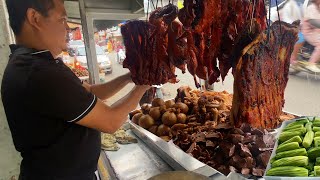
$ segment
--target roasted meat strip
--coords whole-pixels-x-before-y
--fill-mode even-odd
[[[209,80],[210,85],[219,80],[220,74],[223,81],[232,66],[230,58],[234,49],[235,42],[238,37],[245,29],[249,20],[253,22],[254,18],[259,25],[259,30],[263,31],[266,27],[266,13],[264,4],[264,0],[184,0],[184,8],[180,10],[178,15],[179,19],[183,25],[185,32],[191,37],[188,37],[187,43],[189,55],[189,59],[186,60],[189,72],[196,78],[195,75],[202,79]],[[216,66],[218,65],[217,61],[219,61],[219,68]]]
[[[186,62],[188,58],[187,43],[185,38],[181,38],[182,34],[182,24],[178,21],[171,21],[173,22],[169,24],[168,31],[168,50],[167,50],[170,62],[175,66],[183,71],[181,72],[184,73],[185,73],[186,69]]]
[[[124,43],[126,47],[126,58],[124,61],[123,67],[129,69],[133,80],[135,84],[144,85],[157,85],[164,84],[168,82],[172,83],[176,83],[177,81],[175,73],[175,65],[184,70],[184,60],[183,53],[187,51],[187,48],[182,39],[178,41],[175,35],[181,34],[179,24],[173,23],[177,16],[178,12],[177,7],[171,4],[157,9],[150,14],[149,22],[141,21],[137,20],[129,21],[121,27],[121,32],[124,38]],[[170,59],[168,52],[169,47],[174,51],[170,51]],[[168,32],[169,25],[173,31]],[[169,43],[169,35],[170,33],[170,46]]]
[[[149,37],[155,32],[155,27],[149,23],[143,21],[139,21],[133,20],[135,21],[129,21],[121,27],[121,32],[123,36],[125,45],[127,49],[126,54],[126,58],[123,63],[123,67],[129,69],[131,73],[132,79],[136,84],[145,84],[144,80],[148,80],[148,78],[143,78],[146,74],[150,75],[148,71],[147,73],[143,70],[148,68],[148,66],[145,62],[145,60],[151,61],[152,55],[150,48],[154,40]]]
[[[214,60],[214,52],[215,48],[211,48],[213,25],[214,21],[217,26],[218,28],[219,23],[216,23],[220,18],[220,8],[221,0],[202,0],[204,1],[196,0],[197,1],[189,0],[184,0],[184,7],[180,10],[178,15],[180,22],[182,22],[184,28],[184,32],[183,36],[187,37],[188,57],[186,61],[189,72],[193,75],[197,87],[199,87],[199,83],[197,82],[196,77],[197,76],[202,79],[207,79],[214,70],[218,70],[218,68],[215,68],[216,64]],[[219,40],[215,39],[214,42],[219,42]],[[218,77],[220,74],[218,71]]]
[[[284,92],[287,84],[290,61],[290,56],[293,50],[294,45],[297,40],[298,26],[297,24],[288,24],[284,22],[276,22],[272,24],[269,37],[266,32],[260,34],[249,44],[243,49],[241,54],[238,59],[233,70],[234,78],[234,94],[231,113],[231,120],[238,128],[244,123],[248,123],[252,126],[258,128],[263,128],[268,129],[277,127],[284,103]]]
[[[260,27],[261,33],[266,27],[266,14],[264,0],[228,0],[226,1],[222,1],[221,11],[222,23],[223,24],[221,44],[219,52],[219,67],[221,74],[222,81],[224,80],[229,71],[232,66],[230,59],[230,57],[234,48],[235,41],[242,32],[243,31],[247,31],[246,26],[249,21],[251,25],[255,19]]]

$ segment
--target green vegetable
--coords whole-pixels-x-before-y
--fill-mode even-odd
[[[295,122],[304,123],[305,123],[309,122],[309,118],[308,117],[304,117],[299,119],[298,120],[297,118]]]
[[[297,142],[291,142],[293,143],[289,143],[282,145],[278,146],[277,150],[276,148],[276,153],[278,153],[291,150],[299,149],[299,143]]]
[[[315,176],[320,176],[320,166],[314,166],[314,172]]]
[[[308,175],[308,171],[307,169],[302,167],[288,166],[284,166],[282,167],[277,167],[269,169],[266,174],[268,176],[279,176],[296,177],[307,177]]]
[[[320,137],[314,137],[314,141],[319,141],[320,139]]]
[[[314,117],[314,121],[319,121],[320,123],[320,117]]]
[[[320,127],[313,127],[313,131],[316,132],[320,131]]]
[[[315,117],[314,121],[312,122],[316,124],[313,126],[320,126],[320,118],[319,117]]]
[[[276,151],[277,153],[285,151],[291,151],[289,150],[299,149],[299,143],[297,142],[294,142],[290,143],[282,145],[281,143],[280,147],[279,145]]]
[[[317,147],[309,149],[307,153],[308,153],[308,156],[310,160],[314,160],[318,157],[320,157],[320,147]]]
[[[294,130],[301,133],[301,135],[305,134],[307,131],[305,127],[297,129],[292,129]],[[293,132],[292,130],[291,132]],[[290,131],[289,130],[289,132],[290,132]]]
[[[308,158],[307,156],[295,156],[293,157],[287,157],[279,159],[275,161],[271,164],[272,167],[287,166],[291,166],[306,167],[308,164],[309,163]]]
[[[306,123],[305,127],[307,131],[308,133],[308,131],[312,131],[312,122],[307,122],[309,123]]]
[[[320,137],[320,131],[316,132],[315,133],[315,137]]]
[[[288,127],[299,124],[303,124],[304,126],[304,124],[309,122],[309,120],[305,118],[301,118],[303,119],[296,120],[296,121],[289,124],[286,126]]]
[[[314,122],[313,125],[315,127],[320,127],[320,121],[316,121],[318,122]]]
[[[317,122],[313,122],[313,126],[318,127],[320,127],[320,121],[315,121]]]
[[[302,124],[298,124],[291,126],[287,126],[287,127],[282,130],[284,131],[289,131],[293,129],[299,128],[303,128],[305,126]]]
[[[305,134],[307,131],[308,130],[304,127],[300,127],[298,128],[289,129],[286,131],[282,131],[285,132],[301,132],[301,134]]]
[[[320,147],[320,140],[314,140],[314,146],[316,147]]]
[[[302,148],[298,149],[292,150],[280,152],[275,155],[275,159],[280,159],[286,157],[301,156],[307,156],[307,152],[305,148]]]
[[[314,177],[315,176],[314,171],[312,171],[309,173],[309,177]]]
[[[284,131],[286,132],[282,132],[279,137],[279,141],[282,142],[284,142],[289,139],[295,136],[299,136],[305,134],[299,131],[291,132],[293,131]]]
[[[313,171],[314,167],[314,163],[313,162],[309,162],[307,166],[306,167],[309,171]]]
[[[317,157],[316,160],[315,165],[318,166],[320,165],[320,157]]]
[[[295,136],[282,143],[280,144],[282,145],[287,144],[293,142],[298,142],[299,144],[302,143],[302,140],[300,136]]]
[[[314,132],[312,131],[308,131],[305,136],[303,140],[303,143],[302,143],[305,148],[309,148],[311,145],[313,141],[314,136]]]

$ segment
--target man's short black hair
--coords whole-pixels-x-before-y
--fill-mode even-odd
[[[27,11],[29,8],[33,8],[44,16],[48,16],[48,11],[53,8],[54,8],[54,0],[6,0],[7,8],[8,9],[10,25],[15,35],[16,34],[17,35],[21,33],[22,27],[25,20]]]

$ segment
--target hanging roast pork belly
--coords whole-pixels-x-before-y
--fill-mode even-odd
[[[288,80],[288,75],[290,63],[290,57],[294,47],[295,42],[298,40],[298,24],[288,24],[284,22],[274,22],[270,28],[269,37],[267,32],[259,34],[255,37],[253,41],[243,48],[233,70],[234,80],[234,93],[231,114],[231,119],[238,128],[244,123],[248,123],[254,127],[270,129],[277,127],[284,103],[284,93]],[[241,42],[243,43],[245,38],[242,38]],[[253,37],[246,36],[250,39]]]

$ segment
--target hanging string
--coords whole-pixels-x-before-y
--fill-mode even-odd
[[[153,0],[150,0],[152,4],[154,10],[155,8],[156,10]]]
[[[270,20],[269,22],[267,15],[267,10],[265,5],[266,5],[265,0],[263,2],[264,4],[263,4],[265,8],[264,7],[264,12],[266,16],[265,19],[266,17],[266,22],[268,28],[269,26]]]
[[[251,19],[250,28],[249,32],[252,32],[253,19],[255,11],[256,6],[255,8],[256,4],[256,0],[253,0],[253,7]]]
[[[250,9],[247,9],[247,10],[246,18],[247,20],[250,15]],[[252,0],[250,0],[250,4],[252,4]]]
[[[156,8],[158,8],[158,0],[156,2]]]
[[[148,0],[147,10],[147,14],[146,21],[145,30],[147,35],[145,39],[146,39],[147,43],[148,41],[149,33],[147,23],[149,19],[149,12],[150,0]],[[148,45],[146,45],[145,48],[145,53],[148,53]]]
[[[278,16],[280,27],[280,34],[282,34],[281,23],[279,10],[278,3],[278,1],[276,0],[276,3]]]
[[[271,23],[269,23],[268,26],[267,38],[267,42],[269,42],[270,36],[270,31]],[[269,0],[269,21],[272,21],[270,20],[271,18],[271,0]]]
[[[148,20],[149,16],[149,12],[150,0],[148,0],[147,6],[147,10],[146,23]]]

